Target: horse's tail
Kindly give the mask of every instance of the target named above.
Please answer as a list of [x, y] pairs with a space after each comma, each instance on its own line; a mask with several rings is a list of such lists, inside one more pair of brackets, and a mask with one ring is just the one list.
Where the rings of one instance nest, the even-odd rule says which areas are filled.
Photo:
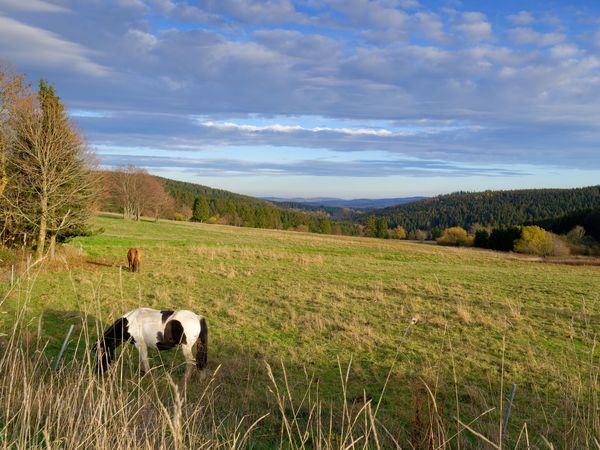
[[196, 365], [199, 370], [203, 369], [207, 366], [208, 350], [208, 329], [206, 321], [204, 317], [200, 317], [200, 324], [201, 328], [199, 338], [196, 348]]
[[97, 354], [97, 368], [99, 373], [102, 373], [108, 369], [108, 367], [112, 362], [114, 355], [114, 350], [124, 342], [132, 338], [127, 329], [128, 325], [128, 321], [126, 317], [121, 317], [114, 322], [105, 332], [103, 336], [99, 338], [95, 345], [95, 349]]

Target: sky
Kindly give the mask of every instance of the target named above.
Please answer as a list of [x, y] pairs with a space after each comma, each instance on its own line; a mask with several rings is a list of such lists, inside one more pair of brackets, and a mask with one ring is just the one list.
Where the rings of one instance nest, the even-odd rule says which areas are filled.
[[600, 184], [600, 3], [596, 1], [431, 0], [262, 0], [0, 0], [0, 60], [26, 75], [34, 84], [43, 77], [53, 84], [105, 168], [134, 164], [158, 175], [257, 196], [370, 198], [433, 195], [458, 191], [552, 187], [572, 187]]

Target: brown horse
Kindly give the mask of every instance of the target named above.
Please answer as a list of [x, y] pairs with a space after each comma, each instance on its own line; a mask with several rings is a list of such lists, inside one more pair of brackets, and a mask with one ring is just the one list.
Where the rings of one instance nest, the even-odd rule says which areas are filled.
[[131, 248], [128, 250], [127, 257], [129, 270], [132, 272], [139, 272], [141, 268], [141, 264], [142, 254], [141, 249], [135, 248]]

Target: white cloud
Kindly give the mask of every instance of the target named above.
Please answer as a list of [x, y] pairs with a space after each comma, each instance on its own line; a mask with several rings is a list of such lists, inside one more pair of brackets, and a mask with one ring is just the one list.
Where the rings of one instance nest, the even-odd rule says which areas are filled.
[[551, 48], [551, 55], [558, 59], [563, 59], [572, 58], [580, 54], [580, 50], [577, 46], [570, 44], [561, 44], [555, 46]]
[[444, 32], [444, 25], [441, 19], [437, 14], [428, 12], [419, 12], [414, 15], [417, 25], [417, 31], [429, 38], [439, 42], [442, 42], [448, 39], [448, 35]]
[[139, 13], [142, 13], [146, 11], [147, 7], [142, 0], [117, 0], [117, 3], [121, 8], [133, 10]]
[[133, 49], [138, 52], [148, 52], [157, 44], [158, 40], [155, 36], [147, 32], [136, 29], [129, 29], [125, 37], [127, 43], [132, 46]]
[[233, 130], [250, 133], [265, 132], [283, 133], [304, 132], [311, 132], [316, 133], [325, 132], [350, 135], [351, 136], [369, 136], [390, 137], [396, 135], [413, 135], [416, 133], [408, 132], [392, 132], [386, 129], [360, 128], [343, 128], [321, 127], [315, 127], [309, 128], [298, 125], [284, 125], [280, 124], [262, 125], [256, 125], [238, 124], [230, 122], [224, 122], [220, 123], [211, 121], [200, 122], [202, 126], [224, 130]]
[[542, 47], [553, 45], [563, 42], [566, 38], [565, 34], [555, 32], [547, 33], [543, 33], [537, 32], [530, 28], [521, 27], [508, 30], [508, 34], [512, 40], [519, 44], [532, 45], [536, 45]]
[[526, 25], [531, 23], [535, 20], [533, 16], [530, 12], [526, 11], [523, 10], [516, 14], [512, 15], [510, 15], [507, 17], [509, 21], [517, 25]]
[[470, 40], [478, 42], [490, 38], [492, 33], [492, 26], [486, 19], [485, 15], [479, 12], [466, 12], [462, 14], [462, 21], [456, 28], [466, 36]]
[[79, 72], [87, 75], [102, 76], [109, 72], [107, 68], [94, 62], [90, 57], [90, 51], [78, 44], [63, 39], [55, 33], [28, 25], [4, 16], [0, 16], [0, 42], [2, 42], [2, 56], [16, 63], [56, 69], [60, 68]]
[[4, 9], [16, 11], [43, 13], [61, 13], [68, 12], [68, 9], [60, 5], [42, 0], [0, 0], [0, 9]]

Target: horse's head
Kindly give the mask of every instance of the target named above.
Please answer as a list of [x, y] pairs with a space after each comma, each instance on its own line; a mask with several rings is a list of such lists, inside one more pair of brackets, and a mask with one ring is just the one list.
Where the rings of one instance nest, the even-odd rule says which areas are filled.
[[128, 322], [126, 318], [122, 317], [114, 322], [105, 332], [103, 336], [98, 339], [95, 346], [97, 365], [99, 373], [104, 373], [108, 368], [112, 362], [115, 349], [125, 341], [129, 340], [131, 337], [127, 330]]

